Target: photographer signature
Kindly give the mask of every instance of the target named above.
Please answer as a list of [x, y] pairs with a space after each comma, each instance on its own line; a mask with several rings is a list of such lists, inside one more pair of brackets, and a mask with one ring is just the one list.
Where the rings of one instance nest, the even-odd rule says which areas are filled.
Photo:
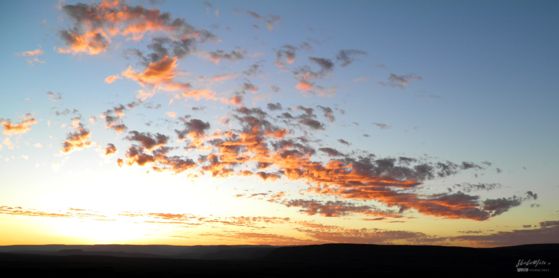
[[540, 266], [547, 266], [551, 264], [551, 263], [544, 260], [539, 259], [533, 260], [527, 259], [529, 260], [519, 259], [516, 265], [517, 268], [522, 267], [532, 267], [537, 268]]

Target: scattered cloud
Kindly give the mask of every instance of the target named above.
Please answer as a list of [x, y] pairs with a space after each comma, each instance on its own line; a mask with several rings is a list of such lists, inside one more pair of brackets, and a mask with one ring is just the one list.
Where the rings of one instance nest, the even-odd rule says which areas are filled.
[[361, 50], [349, 49], [342, 49], [344, 50], [340, 50], [336, 56], [336, 59], [339, 64], [343, 67], [347, 66], [355, 61], [356, 58], [366, 55], [366, 52]]
[[165, 32], [173, 34], [183, 42], [210, 37], [211, 35], [206, 30], [197, 30], [183, 20], [173, 18], [167, 13], [162, 12], [157, 9], [148, 9], [141, 6], [130, 6], [123, 2], [118, 1], [110, 2], [105, 0], [97, 4], [86, 4], [80, 3], [63, 5], [62, 10], [72, 19], [73, 25], [70, 29], [60, 31], [60, 36], [67, 46], [58, 48], [59, 53], [72, 54], [78, 54], [82, 53], [92, 55], [97, 55], [107, 50], [113, 37], [118, 36], [123, 36], [135, 40], [140, 40], [147, 32]]
[[[468, 193], [478, 191], [489, 191], [497, 189], [502, 187], [503, 186], [499, 183], [463, 183], [459, 184], [456, 184], [450, 188], [449, 187], [449, 191], [457, 190], [458, 191], [462, 191], [466, 193]], [[535, 194], [535, 195], [537, 199], [537, 194]], [[528, 192], [532, 193], [531, 191]]]
[[325, 153], [329, 155], [330, 156], [343, 156], [343, 154], [335, 149], [327, 147], [322, 147], [324, 148], [319, 148], [320, 151]]
[[478, 235], [470, 235], [458, 236], [450, 239], [452, 240], [469, 242], [471, 244], [486, 246], [490, 247], [499, 246], [508, 246], [528, 244], [536, 244], [557, 243], [559, 236], [559, 221], [543, 221], [539, 223], [539, 227], [534, 227], [531, 229], [523, 229], [508, 231], [502, 231], [493, 233]]
[[373, 125], [375, 125], [377, 128], [382, 129], [389, 129], [392, 127], [389, 124], [377, 122], [374, 122]]
[[303, 227], [297, 229], [315, 240], [325, 243], [343, 243], [366, 244], [393, 244], [397, 243], [404, 244], [423, 243], [428, 242], [429, 237], [425, 233], [405, 231], [395, 231], [376, 229], [370, 229], [344, 228], [336, 226], [307, 223], [303, 222]]
[[347, 146], [351, 145], [349, 142], [343, 139], [338, 139], [338, 142], [345, 145], [349, 145]]
[[108, 76], [104, 79], [105, 83], [110, 84], [114, 83], [116, 80], [120, 79], [120, 76], [118, 75], [110, 75]]
[[330, 122], [334, 122], [335, 120], [334, 112], [332, 108], [319, 105], [318, 107], [322, 110], [323, 113], [325, 118]]
[[206, 58], [212, 62], [212, 63], [217, 64], [224, 60], [229, 61], [237, 61], [243, 59], [246, 55], [246, 51], [239, 49], [235, 49], [230, 52], [226, 52], [222, 50], [218, 50], [206, 53], [202, 53], [202, 56]]
[[33, 115], [29, 113], [27, 113], [19, 123], [14, 123], [10, 120], [2, 119], [0, 119], [0, 122], [3, 127], [3, 134], [6, 135], [11, 135], [22, 134], [26, 133], [32, 129], [30, 128], [38, 122], [35, 117], [31, 116]]
[[54, 102], [60, 101], [62, 99], [62, 95], [59, 93], [51, 91], [49, 91], [48, 90], [47, 95], [49, 99], [50, 100]]
[[276, 15], [272, 15], [264, 16], [256, 12], [252, 11], [247, 11], [247, 14], [256, 20], [264, 24], [269, 31], [272, 31], [277, 23], [281, 20], [281, 17]]
[[69, 133], [66, 139], [63, 143], [62, 153], [69, 153], [75, 150], [83, 149], [91, 146], [92, 142], [90, 140], [90, 131], [84, 127], [82, 123], [80, 122], [79, 118], [74, 118], [73, 121], [74, 132]]
[[44, 53], [42, 49], [39, 48], [39, 49], [24, 51], [19, 53], [19, 55], [26, 58], [28, 64], [32, 64], [45, 63], [45, 61], [39, 58], [44, 54]]
[[275, 63], [277, 67], [281, 69], [285, 68], [286, 64], [293, 64], [295, 61], [297, 48], [291, 45], [284, 45], [282, 48], [276, 51], [276, 59]]
[[410, 83], [414, 81], [418, 81], [424, 79], [420, 76], [416, 74], [407, 74], [399, 75], [391, 72], [387, 80], [388, 81], [381, 81], [380, 84], [384, 86], [396, 87], [397, 88], [404, 89], [408, 87]]
[[[122, 72], [122, 76], [136, 81], [143, 85], [161, 86], [162, 89], [173, 90], [178, 89], [182, 86], [177, 86], [178, 84], [173, 82], [174, 77], [176, 76], [177, 58], [175, 57], [164, 56], [159, 60], [149, 63], [143, 72], [138, 72], [134, 71], [131, 67]], [[185, 90], [190, 88], [190, 86], [185, 84], [183, 88]]]
[[108, 156], [113, 154], [116, 153], [117, 149], [115, 145], [111, 143], [109, 143], [105, 148], [105, 155], [107, 155]]
[[277, 102], [275, 103], [269, 103], [267, 104], [267, 108], [271, 111], [283, 110], [282, 109], [282, 107], [281, 103]]
[[[340, 201], [379, 202], [402, 215], [408, 210], [414, 210], [422, 214], [445, 218], [458, 219], [486, 220], [520, 204], [529, 198], [514, 197], [481, 200], [479, 196], [471, 195], [462, 192], [433, 194], [420, 194], [413, 192], [423, 181], [451, 176], [464, 171], [482, 171], [486, 165], [469, 162], [458, 163], [438, 161], [431, 162], [407, 157], [391, 158], [377, 158], [371, 154], [344, 154], [332, 148], [323, 147], [318, 150], [336, 158], [322, 162], [315, 160], [316, 150], [305, 137], [297, 137], [293, 127], [306, 127], [312, 130], [324, 128], [323, 124], [317, 121], [314, 109], [310, 107], [298, 106], [290, 112], [301, 111], [299, 115], [294, 116], [289, 112], [285, 112], [277, 118], [270, 117], [268, 113], [258, 108], [241, 107], [234, 110], [233, 117], [242, 129], [222, 130], [211, 133], [209, 123], [198, 119], [184, 118], [185, 128], [176, 131], [179, 138], [187, 137], [196, 144], [189, 145], [205, 153], [197, 159], [175, 156], [175, 160], [187, 161], [188, 169], [196, 169], [214, 176], [249, 175], [257, 176], [264, 180], [286, 178], [292, 180], [303, 180], [309, 184], [308, 192], [320, 195], [337, 197]], [[127, 138], [140, 142], [141, 146], [132, 146], [127, 153], [129, 164], [143, 165], [148, 163], [158, 170], [171, 169], [169, 157], [170, 148], [166, 146], [169, 137], [161, 134], [156, 135], [134, 132]], [[276, 125], [282, 122], [293, 128], [280, 127]], [[256, 165], [255, 169], [250, 169], [250, 165]]]
[[102, 116], [105, 120], [106, 126], [107, 128], [115, 130], [117, 133], [121, 133], [126, 131], [127, 130], [127, 126], [122, 122], [122, 118], [124, 115], [127, 108], [123, 105], [119, 105], [115, 107], [106, 111], [102, 114]]
[[393, 217], [400, 217], [397, 213], [384, 212], [368, 205], [357, 205], [353, 203], [344, 201], [328, 201], [324, 202], [315, 200], [309, 200], [298, 199], [294, 200], [290, 200], [283, 203], [288, 207], [299, 207], [301, 212], [310, 215], [321, 215], [327, 217], [338, 217], [356, 213], [370, 215], [386, 217], [386, 216]]

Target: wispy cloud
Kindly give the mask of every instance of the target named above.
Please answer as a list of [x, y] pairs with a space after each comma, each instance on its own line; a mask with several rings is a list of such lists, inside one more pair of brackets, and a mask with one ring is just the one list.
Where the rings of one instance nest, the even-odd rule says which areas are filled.
[[391, 72], [386, 81], [381, 81], [380, 84], [386, 86], [394, 87], [398, 88], [403, 89], [407, 88], [412, 82], [422, 80], [422, 76], [415, 74], [405, 74], [399, 75]]
[[40, 58], [44, 53], [44, 51], [43, 50], [39, 48], [39, 49], [24, 51], [17, 54], [19, 55], [26, 58], [28, 64], [41, 64], [46, 62]]
[[251, 17], [259, 22], [263, 23], [269, 31], [272, 31], [277, 23], [281, 20], [281, 17], [276, 15], [270, 15], [264, 16], [254, 11], [247, 11], [247, 14]]

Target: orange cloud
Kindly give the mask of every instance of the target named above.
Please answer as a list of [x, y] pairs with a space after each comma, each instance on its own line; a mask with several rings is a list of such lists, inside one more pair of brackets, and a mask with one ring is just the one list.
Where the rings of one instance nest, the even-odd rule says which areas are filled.
[[[313, 122], [316, 116], [311, 107], [299, 107], [303, 112], [302, 116], [285, 115], [277, 120], [259, 108], [238, 107], [230, 118], [237, 121], [240, 130], [236, 129], [207, 133], [210, 127], [208, 123], [197, 119], [185, 119], [186, 129], [177, 131], [178, 139], [190, 139], [189, 147], [201, 152], [201, 156], [195, 160], [179, 155], [169, 155], [174, 148], [167, 145], [169, 139], [166, 135], [132, 132], [128, 139], [140, 144], [131, 146], [126, 154], [127, 165], [147, 165], [158, 171], [170, 170], [176, 173], [192, 169], [218, 177], [237, 176], [256, 176], [268, 181], [280, 179], [286, 179], [304, 181], [309, 185], [307, 192], [319, 195], [334, 196], [343, 199], [338, 202], [325, 203], [307, 202], [290, 203], [282, 200], [282, 204], [303, 208], [303, 212], [331, 216], [339, 216], [352, 213], [357, 213], [370, 216], [399, 217], [407, 210], [414, 210], [425, 215], [455, 219], [485, 220], [520, 204], [523, 199], [498, 199], [481, 201], [479, 197], [462, 193], [422, 194], [412, 191], [425, 180], [453, 175], [462, 170], [478, 169], [482, 166], [471, 163], [456, 164], [451, 162], [424, 162], [411, 158], [376, 158], [371, 155], [357, 157], [324, 147], [318, 149], [334, 158], [323, 161], [316, 158], [324, 159], [323, 155], [319, 156], [306, 137], [298, 136], [295, 130], [277, 126], [274, 122], [285, 121], [286, 126], [300, 128], [309, 127], [315, 130], [318, 125]], [[365, 202], [379, 202], [388, 207], [388, 211], [382, 211]], [[269, 199], [284, 199], [282, 195]], [[324, 112], [331, 112], [327, 108]]]
[[[102, 53], [108, 48], [111, 38], [119, 35], [138, 40], [143, 38], [144, 34], [148, 32], [165, 31], [171, 32], [180, 30], [185, 32], [177, 22], [170, 18], [168, 14], [163, 13], [156, 9], [146, 9], [140, 6], [132, 7], [120, 1], [102, 1], [101, 3], [89, 5], [85, 4], [69, 4], [62, 7], [63, 11], [74, 20], [74, 27], [69, 30], [62, 31], [61, 36], [67, 45], [58, 49], [59, 53], [74, 54], [83, 53], [91, 55], [96, 55]], [[187, 31], [194, 32], [192, 29]]]
[[136, 81], [144, 85], [157, 85], [162, 84], [171, 83], [176, 74], [177, 58], [175, 57], [164, 56], [163, 58], [157, 61], [148, 64], [146, 68], [143, 72], [136, 72], [130, 67], [123, 72], [122, 71], [122, 76]]
[[48, 217], [70, 217], [70, 214], [64, 213], [47, 212], [34, 210], [24, 209], [20, 207], [0, 206], [0, 214], [12, 215], [23, 216], [27, 216]]
[[44, 53], [42, 49], [36, 49], [34, 50], [25, 51], [20, 53], [19, 54], [19, 55], [27, 58], [27, 63], [30, 64], [43, 63], [45, 62], [38, 57], [40, 56]]
[[37, 124], [38, 121], [29, 113], [26, 113], [21, 122], [17, 123], [13, 123], [9, 120], [0, 120], [0, 124], [1, 123], [3, 127], [3, 131], [4, 135], [8, 135], [21, 134], [25, 133], [29, 131], [33, 125]]
[[174, 79], [177, 74], [177, 57], [164, 56], [159, 60], [148, 64], [144, 71], [140, 72], [136, 72], [130, 67], [122, 72], [122, 76], [135, 81], [139, 83], [143, 86], [148, 86], [167, 91], [177, 91], [181, 92], [180, 97], [187, 99], [192, 99], [199, 101], [203, 99], [206, 100], [219, 101], [226, 104], [236, 104], [235, 99], [229, 99], [222, 97], [218, 97], [216, 93], [209, 89], [192, 89], [190, 84], [176, 81]]
[[86, 53], [90, 55], [97, 55], [103, 52], [108, 48], [109, 44], [109, 38], [104, 32], [100, 30], [96, 30], [83, 33], [79, 33], [72, 31], [65, 30], [60, 33], [62, 37], [65, 41], [67, 45], [66, 47], [61, 47], [57, 49], [59, 53], [66, 54], [71, 54]]
[[202, 99], [211, 100], [216, 100], [218, 99], [215, 92], [211, 90], [207, 89], [201, 89], [199, 90], [191, 90], [185, 91], [181, 94], [183, 98], [190, 98], [194, 99], [198, 101]]
[[111, 143], [107, 144], [107, 145], [105, 149], [105, 155], [107, 155], [108, 156], [113, 154], [116, 153], [117, 149], [115, 145]]
[[296, 229], [299, 231], [304, 233], [308, 236], [319, 242], [326, 243], [344, 243], [367, 244], [393, 244], [397, 243], [402, 244], [417, 244], [433, 242], [433, 240], [441, 240], [438, 238], [432, 238], [425, 234], [419, 232], [397, 231], [374, 229], [343, 228], [343, 227], [302, 222], [302, 227]]
[[105, 83], [110, 84], [114, 83], [114, 82], [120, 78], [118, 75], [111, 75], [109, 76], [108, 76], [104, 79]]
[[22, 52], [21, 55], [25, 57], [32, 57], [42, 55], [44, 53], [42, 49], [34, 49], [36, 50], [31, 50]]
[[312, 90], [313, 88], [313, 84], [307, 81], [303, 80], [300, 80], [296, 85], [296, 89], [306, 92]]
[[235, 232], [237, 233], [221, 234], [206, 234], [209, 236], [215, 236], [219, 238], [231, 238], [237, 241], [240, 240], [244, 244], [264, 245], [268, 245], [272, 243], [277, 246], [302, 245], [316, 244], [317, 242], [313, 240], [300, 239], [294, 237], [277, 234], [267, 233], [243, 232]]
[[237, 74], [229, 73], [225, 74], [221, 74], [212, 76], [211, 79], [212, 82], [221, 82], [229, 80], [234, 79], [237, 77]]
[[75, 131], [68, 134], [67, 138], [63, 143], [63, 147], [62, 151], [65, 153], [68, 153], [76, 149], [81, 149], [86, 148], [92, 145], [92, 143], [89, 139], [91, 133], [78, 121], [74, 125]]

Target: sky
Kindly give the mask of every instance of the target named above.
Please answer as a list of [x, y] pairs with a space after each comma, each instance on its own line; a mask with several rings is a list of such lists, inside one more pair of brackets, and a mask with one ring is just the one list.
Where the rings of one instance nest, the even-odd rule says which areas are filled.
[[2, 85], [0, 89], [0, 245], [27, 244], [162, 244], [187, 245], [248, 244], [285, 245], [332, 243], [417, 244], [486, 247], [559, 242], [559, 183], [555, 176], [559, 166], [559, 84], [556, 80], [559, 66], [558, 2], [548, 1], [106, 1], [21, 1], [0, 3], [0, 45]]

